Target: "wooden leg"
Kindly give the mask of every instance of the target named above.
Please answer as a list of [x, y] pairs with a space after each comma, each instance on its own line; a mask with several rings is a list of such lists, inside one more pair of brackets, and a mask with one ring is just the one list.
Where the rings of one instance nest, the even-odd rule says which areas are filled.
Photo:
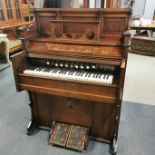
[[28, 125], [27, 130], [27, 135], [31, 135], [33, 132], [37, 127], [36, 118], [35, 120], [34, 107], [33, 108], [34, 104], [33, 106], [32, 94], [29, 92], [28, 91], [30, 101], [29, 104], [31, 112], [31, 120]]
[[110, 147], [109, 153], [110, 151], [111, 155], [116, 155], [118, 150], [118, 143], [116, 139], [114, 137], [114, 139]]
[[33, 121], [30, 121], [27, 128], [27, 135], [31, 135], [36, 128], [37, 127]]

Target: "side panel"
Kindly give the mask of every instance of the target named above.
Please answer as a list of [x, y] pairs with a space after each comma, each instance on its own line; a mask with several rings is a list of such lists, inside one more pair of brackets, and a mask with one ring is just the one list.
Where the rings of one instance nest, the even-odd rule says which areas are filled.
[[26, 70], [26, 61], [25, 54], [22, 50], [22, 52], [20, 52], [11, 56], [10, 57], [10, 58], [12, 62], [12, 66], [14, 74], [15, 81], [16, 85], [16, 90], [19, 91], [20, 91], [18, 77], [17, 78], [17, 73], [22, 72], [25, 68]]

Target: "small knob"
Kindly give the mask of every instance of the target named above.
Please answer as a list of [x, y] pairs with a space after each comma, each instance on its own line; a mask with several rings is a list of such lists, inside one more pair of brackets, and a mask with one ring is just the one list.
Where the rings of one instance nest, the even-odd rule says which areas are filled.
[[82, 65], [81, 64], [80, 69], [84, 69], [84, 66]]
[[55, 63], [55, 67], [58, 67], [58, 63]]
[[90, 69], [90, 65], [89, 67], [87, 64], [86, 69]]
[[92, 69], [96, 69], [96, 65], [92, 65]]
[[60, 67], [63, 67], [63, 63], [62, 64], [61, 62]]
[[75, 65], [75, 68], [78, 69], [80, 67], [77, 65]]
[[65, 64], [65, 67], [68, 68], [68, 64]]
[[72, 62], [70, 65], [70, 68], [74, 68], [74, 64]]
[[51, 63], [48, 61], [45, 63], [48, 65]]

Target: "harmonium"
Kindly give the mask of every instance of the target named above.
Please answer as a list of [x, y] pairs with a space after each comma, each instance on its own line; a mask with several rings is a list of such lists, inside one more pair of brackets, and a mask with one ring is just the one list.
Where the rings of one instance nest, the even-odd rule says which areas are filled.
[[97, 140], [102, 142], [109, 143], [111, 154], [116, 154], [117, 150], [117, 144], [123, 89], [130, 37], [130, 33], [127, 32], [131, 15], [131, 8], [97, 8], [81, 7], [81, 4], [76, 8], [70, 6], [70, 8], [63, 7], [64, 3], [60, 3], [54, 8], [43, 8], [33, 9], [35, 19], [33, 24], [32, 35], [21, 38], [24, 50], [11, 56], [12, 63], [17, 91], [27, 91], [29, 96], [29, 104], [31, 109], [32, 117], [27, 129], [27, 134], [31, 135], [36, 128], [45, 129], [50, 131], [49, 142], [55, 145], [79, 151], [86, 149], [89, 140]]

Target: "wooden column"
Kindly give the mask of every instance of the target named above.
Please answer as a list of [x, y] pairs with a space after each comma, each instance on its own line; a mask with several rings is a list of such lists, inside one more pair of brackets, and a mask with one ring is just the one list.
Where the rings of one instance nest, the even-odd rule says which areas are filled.
[[102, 0], [101, 3], [101, 8], [102, 8], [106, 7], [104, 6], [105, 4], [105, 0]]
[[84, 8], [89, 8], [89, 0], [84, 0]]
[[121, 1], [123, 0], [107, 0], [106, 3], [106, 7], [109, 8], [120, 8], [121, 6]]

